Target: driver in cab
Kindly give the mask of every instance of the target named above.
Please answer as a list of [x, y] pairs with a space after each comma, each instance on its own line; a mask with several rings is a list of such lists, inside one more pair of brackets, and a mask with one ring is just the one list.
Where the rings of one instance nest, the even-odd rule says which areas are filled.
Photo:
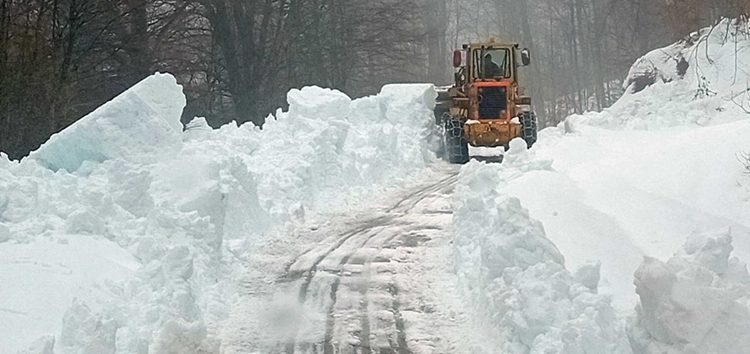
[[497, 77], [502, 76], [502, 71], [499, 66], [492, 60], [492, 55], [488, 52], [484, 57], [484, 78], [493, 78]]

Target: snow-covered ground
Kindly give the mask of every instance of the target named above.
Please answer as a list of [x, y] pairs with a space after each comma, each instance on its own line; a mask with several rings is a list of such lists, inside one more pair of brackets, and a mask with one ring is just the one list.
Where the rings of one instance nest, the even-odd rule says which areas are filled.
[[737, 156], [750, 150], [750, 40], [747, 25], [726, 21], [692, 35], [689, 40], [650, 53], [632, 67], [625, 96], [606, 111], [571, 117], [561, 126], [544, 130], [532, 151], [516, 139], [501, 164], [473, 162], [459, 169], [437, 161], [432, 150], [434, 88], [430, 85], [389, 85], [377, 96], [354, 100], [337, 91], [313, 87], [288, 92], [289, 112], [275, 112], [262, 131], [249, 124], [211, 129], [199, 117], [183, 128], [179, 121], [185, 99], [173, 76], [153, 75], [57, 135], [21, 162], [0, 158], [0, 353], [152, 353], [337, 352], [464, 353], [741, 353], [750, 346], [750, 279], [744, 261], [750, 260], [750, 178]]
[[[59, 341], [72, 340], [76, 332], [61, 333], [61, 328], [66, 310], [76, 302], [84, 304], [94, 311], [99, 311], [118, 295], [117, 284], [132, 277], [140, 264], [128, 252], [107, 240], [80, 234], [50, 234], [49, 236], [25, 243], [16, 244], [11, 241], [0, 243], [0, 293], [0, 346], [3, 353], [12, 353], [18, 349], [23, 349], [44, 334], [60, 336]], [[41, 342], [47, 342], [51, 337], [44, 337]]]

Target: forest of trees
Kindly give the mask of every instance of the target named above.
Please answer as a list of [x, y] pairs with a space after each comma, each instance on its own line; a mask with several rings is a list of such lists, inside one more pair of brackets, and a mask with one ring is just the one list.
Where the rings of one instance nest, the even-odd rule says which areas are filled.
[[620, 81], [633, 61], [651, 49], [676, 41], [698, 28], [717, 22], [722, 16], [737, 17], [748, 11], [748, 0], [403, 0], [0, 0], [0, 149], [14, 158], [22, 157], [62, 129], [156, 70], [173, 73], [184, 87], [189, 101], [183, 119], [204, 115], [213, 127], [233, 121], [263, 125], [265, 116], [283, 104], [289, 88], [313, 85], [337, 88], [355, 97], [376, 93], [382, 84], [393, 82], [431, 82], [447, 85], [451, 76], [450, 51], [467, 41], [491, 37], [519, 42], [533, 51], [534, 63], [526, 73], [525, 82], [546, 125], [556, 123], [569, 113], [606, 107], [621, 93]]

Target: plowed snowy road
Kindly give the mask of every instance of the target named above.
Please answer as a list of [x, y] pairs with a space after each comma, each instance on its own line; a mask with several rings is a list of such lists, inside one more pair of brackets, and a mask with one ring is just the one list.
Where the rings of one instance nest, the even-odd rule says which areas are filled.
[[323, 240], [291, 260], [287, 260], [275, 279], [256, 270], [266, 269], [277, 256], [269, 255], [265, 264], [249, 261], [244, 298], [240, 300], [229, 323], [237, 330], [225, 330], [224, 353], [450, 353], [462, 352], [457, 346], [466, 347], [467, 337], [460, 333], [468, 330], [475, 333], [458, 300], [450, 269], [450, 245], [452, 237], [450, 195], [456, 181], [457, 168], [445, 166], [432, 179], [407, 190], [396, 192], [379, 206], [355, 215], [339, 215], [322, 227], [314, 227], [306, 237], [324, 236]]
[[[390, 208], [355, 224], [332, 245], [324, 243], [302, 255], [290, 267], [286, 277], [291, 280], [300, 280], [299, 301], [311, 311], [328, 315], [300, 329], [301, 336], [296, 335], [285, 343], [285, 352], [335, 353], [410, 353], [407, 343], [401, 300], [398, 294], [407, 284], [399, 284], [398, 275], [403, 275], [410, 265], [409, 249], [422, 246], [443, 232], [450, 223], [450, 209], [446, 208], [447, 203], [435, 203], [443, 201], [455, 181], [455, 177], [450, 176], [403, 199]], [[325, 327], [323, 341], [313, 333]], [[405, 309], [412, 312], [419, 309]]]

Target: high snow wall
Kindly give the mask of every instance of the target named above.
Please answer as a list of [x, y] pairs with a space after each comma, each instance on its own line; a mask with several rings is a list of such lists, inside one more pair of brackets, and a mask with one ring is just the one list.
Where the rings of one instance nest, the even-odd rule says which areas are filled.
[[[159, 73], [138, 84], [52, 138], [20, 163], [0, 154], [0, 254], [11, 255], [14, 266], [0, 270], [1, 297], [0, 323], [18, 323], [13, 327], [4, 327], [0, 348], [13, 352], [27, 348], [36, 339], [32, 352], [50, 348], [65, 353], [218, 352], [217, 327], [227, 313], [229, 297], [226, 277], [232, 264], [242, 261], [234, 256], [273, 236], [289, 224], [317, 214], [342, 210], [432, 162], [436, 158], [429, 145], [436, 94], [432, 85], [394, 85], [384, 87], [379, 95], [355, 100], [338, 91], [312, 87], [288, 92], [289, 110], [269, 117], [263, 130], [248, 124], [230, 124], [215, 130], [208, 127], [204, 119], [196, 118], [183, 130], [179, 122], [185, 99], [173, 76]], [[34, 282], [18, 282], [17, 278], [49, 270], [65, 275], [34, 278]], [[15, 296], [22, 293], [39, 294], [45, 306]]]
[[724, 19], [715, 26], [704, 28], [689, 35], [685, 39], [667, 47], [656, 49], [636, 61], [624, 81], [625, 92], [622, 98], [610, 107], [600, 112], [591, 112], [569, 120], [585, 124], [609, 128], [654, 129], [692, 124], [702, 126], [713, 125], [736, 120], [750, 111], [750, 94], [747, 89], [750, 82], [750, 24], [744, 20]]
[[471, 162], [462, 168], [454, 197], [454, 225], [455, 233], [454, 250], [456, 271], [465, 296], [476, 312], [476, 320], [494, 329], [503, 345], [497, 352], [510, 353], [631, 353], [624, 330], [606, 296], [598, 295], [599, 265], [593, 262], [572, 272], [565, 268], [563, 256], [545, 234], [542, 224], [531, 218], [518, 199], [509, 197], [502, 191], [507, 180], [527, 171], [548, 169], [549, 165], [541, 161], [531, 161], [522, 141], [515, 140], [503, 166]]
[[531, 151], [523, 150], [523, 142], [513, 142], [501, 166], [473, 163], [463, 166], [454, 198], [455, 266], [467, 302], [473, 304], [477, 321], [494, 330], [507, 353], [739, 353], [747, 351], [750, 320], [750, 292], [747, 268], [737, 255], [747, 260], [750, 253], [750, 200], [746, 171], [738, 159], [740, 153], [750, 151], [750, 94], [750, 30], [744, 21], [724, 20], [714, 27], [700, 30], [684, 41], [650, 52], [634, 64], [627, 78], [625, 95], [609, 109], [569, 117], [564, 124], [540, 132], [540, 139]]

